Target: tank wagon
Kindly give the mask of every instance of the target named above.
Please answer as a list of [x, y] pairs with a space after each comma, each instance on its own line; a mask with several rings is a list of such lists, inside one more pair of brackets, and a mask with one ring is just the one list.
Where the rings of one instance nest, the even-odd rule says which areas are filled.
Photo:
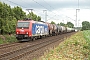
[[72, 28], [67, 27], [67, 33], [71, 32], [75, 32], [75, 30], [76, 29]]
[[67, 33], [71, 32], [72, 30], [72, 28], [67, 27]]
[[61, 26], [61, 33], [67, 33], [67, 28], [65, 26]]
[[58, 28], [56, 24], [51, 24], [53, 25], [53, 29], [52, 33], [54, 34], [51, 35], [57, 35], [58, 33]]
[[25, 20], [18, 20], [16, 28], [16, 36], [17, 40], [21, 41], [25, 41], [34, 40], [38, 38], [41, 38], [47, 36], [53, 36], [65, 33], [74, 32], [76, 31], [74, 30], [76, 29], [67, 27], [54, 24], [53, 24], [46, 22], [42, 22], [36, 21], [29, 19]]
[[48, 26], [49, 35], [52, 36], [53, 32], [53, 25], [47, 22], [46, 23]]

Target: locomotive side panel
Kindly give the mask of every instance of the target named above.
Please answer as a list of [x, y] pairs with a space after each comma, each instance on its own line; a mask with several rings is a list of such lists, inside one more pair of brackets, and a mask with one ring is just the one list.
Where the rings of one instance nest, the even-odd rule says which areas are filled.
[[32, 36], [39, 36], [48, 35], [48, 26], [45, 24], [33, 23], [32, 26]]

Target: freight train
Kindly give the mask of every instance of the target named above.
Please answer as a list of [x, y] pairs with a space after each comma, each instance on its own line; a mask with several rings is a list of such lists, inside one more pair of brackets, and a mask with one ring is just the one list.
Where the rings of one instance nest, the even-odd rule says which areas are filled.
[[26, 19], [22, 20], [18, 20], [16, 28], [16, 36], [17, 40], [22, 41], [36, 40], [36, 39], [48, 36], [52, 36], [55, 35], [53, 36], [65, 33], [74, 32], [75, 30], [76, 29], [67, 27], [54, 24], [48, 23], [49, 22], [44, 22], [40, 21], [39, 23], [39, 21], [35, 21], [31, 19]]

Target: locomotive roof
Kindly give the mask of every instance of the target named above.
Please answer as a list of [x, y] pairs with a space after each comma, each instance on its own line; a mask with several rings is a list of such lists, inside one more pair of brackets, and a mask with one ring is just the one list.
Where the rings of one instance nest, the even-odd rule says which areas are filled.
[[34, 23], [34, 20], [18, 20], [18, 22], [29, 22], [33, 21]]
[[46, 24], [46, 23], [38, 21], [30, 20], [18, 20], [18, 22], [28, 22], [40, 24]]

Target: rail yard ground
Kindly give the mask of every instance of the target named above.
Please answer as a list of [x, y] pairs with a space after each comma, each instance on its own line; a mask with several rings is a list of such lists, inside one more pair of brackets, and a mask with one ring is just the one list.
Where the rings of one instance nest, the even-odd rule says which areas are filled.
[[61, 42], [57, 48], [54, 48], [54, 50], [52, 50], [48, 53], [45, 53], [44, 56], [41, 57], [37, 60], [90, 60], [90, 30], [86, 30], [88, 31], [82, 31], [78, 32], [74, 35], [69, 38], [65, 38], [65, 41]]

